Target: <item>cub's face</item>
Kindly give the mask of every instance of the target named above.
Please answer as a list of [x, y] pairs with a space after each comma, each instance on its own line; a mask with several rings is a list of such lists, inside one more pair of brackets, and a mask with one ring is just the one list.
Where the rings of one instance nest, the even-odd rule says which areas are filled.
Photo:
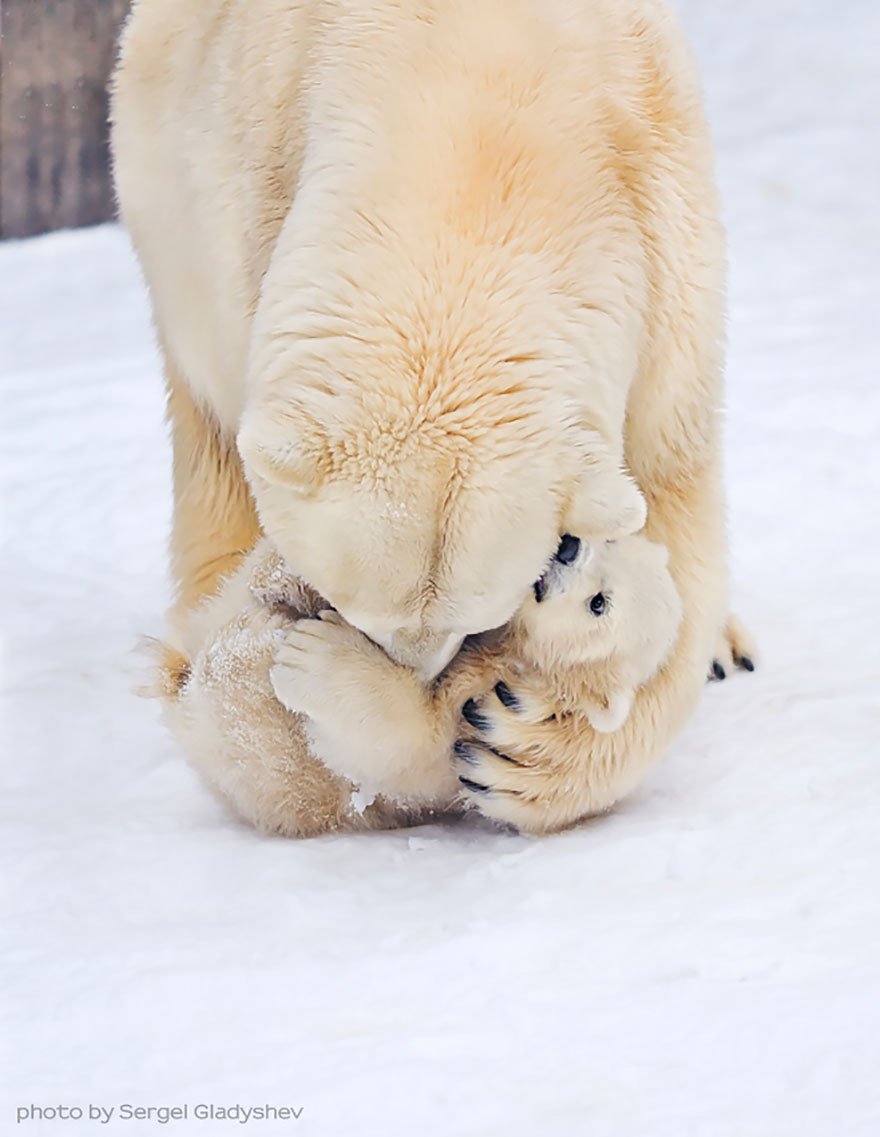
[[566, 534], [544, 572], [537, 579], [514, 621], [524, 653], [538, 666], [548, 667], [584, 664], [615, 656], [643, 681], [659, 667], [672, 646], [681, 620], [680, 600], [668, 569], [668, 550], [638, 534], [611, 541], [585, 542]]

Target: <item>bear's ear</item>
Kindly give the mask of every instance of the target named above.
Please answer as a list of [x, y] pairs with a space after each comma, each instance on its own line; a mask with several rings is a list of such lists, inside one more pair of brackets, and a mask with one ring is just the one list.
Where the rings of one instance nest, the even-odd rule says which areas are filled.
[[324, 448], [324, 440], [316, 425], [308, 420], [294, 408], [274, 408], [267, 406], [246, 413], [237, 437], [238, 450], [248, 476], [254, 475], [267, 481], [306, 494], [312, 492], [320, 486], [324, 477], [320, 455]]
[[646, 502], [637, 484], [622, 468], [619, 462], [601, 445], [593, 446], [583, 460], [582, 472], [564, 518], [565, 531], [584, 538], [615, 539], [638, 532], [644, 525], [647, 515]]

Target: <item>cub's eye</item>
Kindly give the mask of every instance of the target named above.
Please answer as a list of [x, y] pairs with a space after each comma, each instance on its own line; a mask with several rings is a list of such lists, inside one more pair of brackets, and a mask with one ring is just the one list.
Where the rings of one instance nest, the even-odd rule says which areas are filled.
[[594, 595], [588, 602], [590, 610], [594, 616], [601, 616], [605, 611], [607, 602], [604, 594], [600, 592]]

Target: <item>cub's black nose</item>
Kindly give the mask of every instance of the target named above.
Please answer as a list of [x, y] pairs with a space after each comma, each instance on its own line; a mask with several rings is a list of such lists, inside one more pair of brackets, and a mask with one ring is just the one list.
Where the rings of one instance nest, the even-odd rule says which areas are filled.
[[565, 565], [571, 565], [577, 557], [581, 546], [581, 539], [566, 533], [562, 538], [553, 559]]

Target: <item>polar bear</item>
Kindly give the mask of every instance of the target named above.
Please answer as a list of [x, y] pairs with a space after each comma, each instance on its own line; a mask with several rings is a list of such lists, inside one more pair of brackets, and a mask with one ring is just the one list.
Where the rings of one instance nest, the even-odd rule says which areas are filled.
[[531, 764], [517, 817], [533, 809], [533, 828], [561, 824], [606, 807], [628, 790], [675, 736], [694, 706], [725, 621], [726, 581], [720, 430], [724, 257], [709, 145], [694, 68], [676, 27], [660, 0], [337, 0], [236, 0], [211, 8], [199, 0], [137, 0], [125, 32], [113, 95], [113, 149], [120, 206], [149, 288], [168, 387], [174, 458], [173, 572], [179, 588], [168, 637], [181, 643], [206, 630], [203, 601], [228, 587], [262, 532], [346, 621], [424, 679], [438, 674], [468, 635], [503, 625], [515, 612], [564, 532], [598, 540], [626, 537], [645, 523], [648, 537], [667, 547], [684, 618], [668, 664], [640, 689], [626, 722], [615, 732], [569, 731], [565, 716], [530, 730], [507, 750], [527, 749]]
[[490, 791], [479, 779], [485, 763], [515, 762], [502, 753], [509, 721], [521, 729], [559, 713], [601, 732], [615, 731], [626, 719], [637, 691], [667, 659], [678, 631], [682, 606], [667, 566], [667, 550], [637, 535], [592, 546], [565, 534], [556, 552], [506, 629], [471, 639], [435, 683], [425, 683], [346, 622], [288, 568], [264, 539], [235, 578], [201, 613], [214, 631], [194, 637], [195, 656], [164, 650], [159, 659], [167, 717], [210, 784], [262, 829], [300, 835], [407, 822], [432, 811], [451, 811]]

